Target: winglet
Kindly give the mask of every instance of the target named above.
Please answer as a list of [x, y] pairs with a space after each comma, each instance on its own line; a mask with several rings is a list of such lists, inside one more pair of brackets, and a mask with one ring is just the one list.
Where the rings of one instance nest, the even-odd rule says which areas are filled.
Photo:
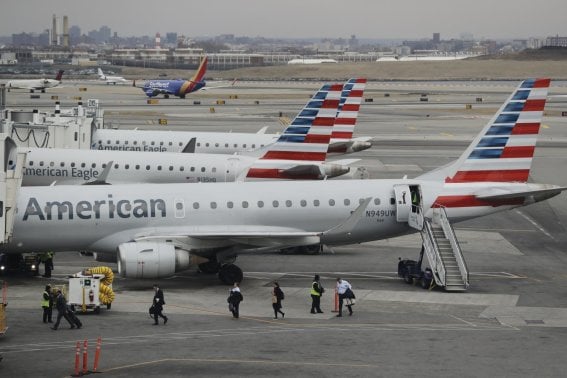
[[110, 185], [107, 181], [108, 175], [112, 167], [113, 161], [109, 161], [104, 169], [100, 175], [94, 180], [83, 184], [84, 185]]
[[338, 225], [328, 230], [323, 232], [322, 236], [326, 237], [338, 235], [350, 234], [356, 225], [360, 220], [364, 214], [364, 212], [371, 201], [373, 197], [366, 197], [360, 204], [351, 214], [347, 219]]
[[187, 144], [182, 151], [182, 153], [195, 153], [196, 145], [196, 137], [193, 137]]

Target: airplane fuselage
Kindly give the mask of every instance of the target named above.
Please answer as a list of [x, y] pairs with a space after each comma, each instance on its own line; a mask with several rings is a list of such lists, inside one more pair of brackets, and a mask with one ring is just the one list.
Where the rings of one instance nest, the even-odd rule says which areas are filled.
[[202, 88], [207, 84], [203, 81], [193, 82], [189, 80], [148, 80], [142, 88], [148, 97], [154, 97], [160, 94], [182, 97], [189, 93], [194, 92]]
[[7, 88], [24, 89], [33, 89], [38, 90], [56, 87], [60, 84], [60, 81], [52, 79], [24, 79], [20, 80], [13, 80], [9, 81], [6, 85]]
[[[407, 221], [397, 221], [401, 198], [394, 193], [394, 185], [420, 185], [422, 195], [422, 205], [426, 214], [440, 196], [453, 190], [447, 188], [451, 184], [416, 180], [355, 180], [332, 183], [319, 181], [204, 184], [151, 184], [140, 186], [94, 186], [78, 188], [72, 186], [50, 187], [22, 187], [18, 195], [14, 236], [7, 248], [10, 252], [89, 250], [114, 254], [118, 245], [143, 237], [160, 236], [225, 235], [228, 243], [231, 235], [261, 234], [267, 237], [283, 232], [308, 232], [320, 235], [345, 221], [364, 199], [370, 197], [371, 201], [351, 232], [328, 237], [322, 236], [321, 242], [331, 245], [351, 244], [381, 239], [416, 231], [409, 227]], [[446, 208], [451, 221], [481, 216], [511, 208], [522, 204], [493, 204], [489, 206], [478, 206], [472, 210], [468, 208]], [[458, 190], [472, 192], [475, 188], [461, 186]], [[524, 188], [526, 184], [509, 184], [513, 187]], [[408, 194], [403, 196], [403, 201], [410, 200]]]

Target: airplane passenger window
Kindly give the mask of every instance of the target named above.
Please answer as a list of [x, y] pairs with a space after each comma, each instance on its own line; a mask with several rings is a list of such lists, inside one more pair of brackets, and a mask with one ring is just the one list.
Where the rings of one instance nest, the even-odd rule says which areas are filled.
[[151, 141], [151, 144], [152, 146], [155, 145], [155, 141]]
[[349, 206], [350, 204], [350, 200], [348, 199], [344, 199], [344, 204], [345, 206]]
[[191, 167], [190, 170], [192, 172], [196, 171], [195, 170], [195, 167]]
[[313, 205], [316, 207], [318, 207], [320, 205], [320, 201], [316, 199], [313, 201]]
[[246, 144], [243, 144], [243, 148], [246, 148]]
[[169, 166], [169, 171], [173, 171], [174, 167], [173, 166]]
[[125, 140], [124, 144], [127, 145], [128, 145], [128, 140]]
[[54, 162], [50, 162], [49, 166], [50, 165], [52, 168], [54, 166]]
[[116, 169], [120, 168], [119, 167], [119, 164], [115, 164], [114, 167]]
[[277, 207], [276, 208], [279, 206], [279, 202], [276, 200], [274, 200], [273, 203], [273, 207]]
[[184, 166], [180, 166], [180, 171], [184, 171]]
[[164, 146], [162, 145], [164, 144], [162, 140], [160, 143], [160, 146]]
[[81, 167], [84, 168], [86, 167], [86, 163], [81, 163]]
[[335, 204], [335, 200], [334, 199], [330, 199], [329, 201], [329, 205], [332, 206], [336, 205]]
[[380, 199], [379, 198], [375, 198], [374, 200], [374, 204], [376, 205], [380, 205]]
[[33, 166], [33, 161], [30, 161], [29, 164], [29, 166]]
[[99, 145], [102, 144], [102, 140], [99, 140], [98, 143]]
[[242, 203], [242, 207], [244, 208], [248, 208], [249, 205], [247, 201], [243, 201]]
[[65, 165], [64, 161], [63, 163], [62, 161], [60, 164], [61, 167], [64, 167]]
[[120, 141], [118, 140], [116, 140], [116, 144], [120, 144]]
[[103, 163], [102, 166], [103, 169], [107, 168], [106, 167], [106, 163]]
[[301, 200], [300, 203], [301, 207], [306, 207], [307, 203], [307, 201], [305, 200]]
[[183, 208], [183, 203], [181, 202], [177, 202], [175, 205], [177, 210], [182, 210]]
[[146, 165], [146, 170], [150, 170], [150, 165]]
[[92, 163], [91, 167], [92, 165], [92, 168], [96, 168], [96, 163]]
[[290, 200], [286, 200], [286, 207], [291, 207], [292, 205], [292, 201]]
[[127, 169], [129, 169], [129, 164], [125, 164], [124, 168]]
[[213, 167], [212, 170], [213, 174], [214, 173], [217, 171], [216, 167]]
[[235, 148], [237, 148], [237, 144], [235, 142], [234, 147]]
[[210, 206], [212, 209], [216, 209], [217, 208], [217, 204], [216, 202], [212, 202], [211, 201]]
[[195, 209], [199, 209], [199, 203], [198, 202], [194, 202], [193, 204], [193, 208]]
[[137, 145], [137, 141], [133, 141], [133, 144], [136, 145]]
[[258, 200], [257, 205], [259, 208], [263, 208], [264, 207], [264, 203], [263, 201], [259, 201]]
[[215, 147], [219, 147], [219, 143], [215, 143]]
[[228, 202], [227, 203], [227, 208], [232, 209], [233, 207], [233, 203], [234, 202], [230, 201]]
[[146, 141], [142, 141], [142, 144], [145, 145], [146, 145]]
[[395, 198], [391, 198], [390, 200], [390, 204], [393, 205], [397, 204], [396, 203]]
[[76, 163], [75, 165], [75, 162], [72, 162], [71, 165], [71, 167], [75, 167]]
[[135, 168], [137, 170], [141, 169], [140, 168], [140, 165], [136, 165]]
[[107, 140], [107, 144], [111, 144], [111, 141], [109, 140]]
[[225, 143], [225, 147], [228, 148], [229, 146], [229, 144], [227, 143]]
[[201, 172], [205, 172], [206, 170], [205, 166], [204, 168], [203, 166], [201, 169]]
[[265, 146], [263, 143], [260, 147], [261, 147], [261, 148]]
[[169, 146], [172, 146], [173, 144], [173, 142], [169, 142]]
[[182, 146], [182, 142], [179, 142], [179, 146]]
[[201, 145], [201, 143], [197, 143], [197, 147], [200, 147]]
[[157, 165], [157, 170], [160, 171], [162, 170], [162, 166], [160, 164], [158, 167]]
[[209, 143], [206, 143], [205, 146], [208, 147], [209, 147]]
[[40, 161], [39, 165], [42, 166], [44, 166], [44, 162], [42, 161]]
[[364, 201], [364, 199], [360, 198], [359, 201], [359, 205], [363, 203]]

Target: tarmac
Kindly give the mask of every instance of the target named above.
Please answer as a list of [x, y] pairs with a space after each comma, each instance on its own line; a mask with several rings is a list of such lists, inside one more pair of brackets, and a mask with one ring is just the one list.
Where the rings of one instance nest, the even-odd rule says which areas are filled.
[[[57, 332], [41, 322], [40, 296], [46, 283], [65, 284], [67, 276], [90, 266], [106, 265], [116, 269], [116, 264], [98, 263], [75, 252], [56, 253], [52, 278], [8, 275], [8, 332], [0, 340], [0, 375], [5, 376], [71, 376], [74, 372], [76, 342], [88, 340], [88, 370], [92, 370], [95, 341], [101, 336], [102, 342], [98, 371], [107, 376], [191, 376], [208, 377], [293, 376], [358, 377], [391, 376], [485, 376], [544, 377], [563, 376], [567, 363], [563, 357], [567, 327], [567, 255], [565, 250], [567, 211], [565, 193], [546, 202], [454, 225], [470, 270], [470, 287], [466, 293], [447, 293], [437, 288], [426, 289], [404, 283], [396, 274], [398, 257], [417, 259], [420, 246], [419, 234], [351, 246], [327, 248], [319, 255], [268, 253], [240, 256], [236, 262], [243, 270], [241, 318], [233, 319], [227, 308], [228, 289], [216, 277], [189, 270], [170, 278], [157, 280], [165, 295], [168, 325], [153, 326], [148, 311], [153, 296], [152, 281], [117, 277], [112, 286], [117, 296], [110, 310], [79, 315], [85, 327], [71, 331], [64, 323]], [[374, 135], [374, 147], [350, 157], [362, 159], [356, 165], [368, 167], [371, 177], [412, 177], [456, 158], [517, 83], [437, 82], [407, 84], [370, 84], [367, 95], [375, 100], [362, 105], [356, 135]], [[275, 131], [281, 128], [279, 112], [292, 117], [320, 82], [271, 84], [241, 83], [242, 88], [180, 100], [161, 101], [157, 106], [146, 107], [143, 93], [131, 89], [89, 85], [89, 96], [96, 96], [109, 105], [108, 120], [122, 127], [160, 128], [153, 121], [157, 114], [167, 116], [169, 129], [206, 129], [254, 132], [266, 124]], [[567, 129], [561, 113], [567, 109], [567, 98], [550, 97], [531, 175], [533, 181], [567, 186]], [[353, 316], [336, 317], [333, 290], [336, 277], [348, 279], [357, 297]], [[321, 301], [324, 314], [310, 315], [309, 288], [314, 274], [319, 274], [326, 291]], [[286, 295], [282, 306], [286, 318], [274, 320], [270, 297], [271, 283], [277, 279]], [[9, 106], [53, 106], [48, 94], [33, 104], [26, 93], [9, 98]], [[83, 82], [56, 90], [67, 106]], [[227, 105], [210, 114], [209, 109], [216, 98], [227, 98]], [[562, 81], [552, 88], [552, 95], [564, 95], [567, 89]], [[422, 91], [427, 91], [429, 102], [419, 101]], [[193, 106], [191, 100], [198, 99], [203, 105]], [[228, 97], [238, 92], [237, 101]], [[464, 105], [473, 103], [469, 112]]]

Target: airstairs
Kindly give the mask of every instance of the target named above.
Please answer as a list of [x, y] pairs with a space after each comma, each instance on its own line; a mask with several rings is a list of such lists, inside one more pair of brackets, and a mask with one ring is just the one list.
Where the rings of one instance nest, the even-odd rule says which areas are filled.
[[[467, 267], [454, 230], [449, 221], [445, 209], [442, 207], [431, 208], [432, 212], [432, 218], [427, 218], [421, 217], [422, 221], [417, 223], [413, 222], [411, 216], [409, 221], [411, 226], [420, 230], [422, 238], [424, 250], [437, 285], [444, 288], [447, 291], [466, 291], [469, 285], [469, 275]], [[420, 210], [415, 212], [419, 214], [423, 214]]]

